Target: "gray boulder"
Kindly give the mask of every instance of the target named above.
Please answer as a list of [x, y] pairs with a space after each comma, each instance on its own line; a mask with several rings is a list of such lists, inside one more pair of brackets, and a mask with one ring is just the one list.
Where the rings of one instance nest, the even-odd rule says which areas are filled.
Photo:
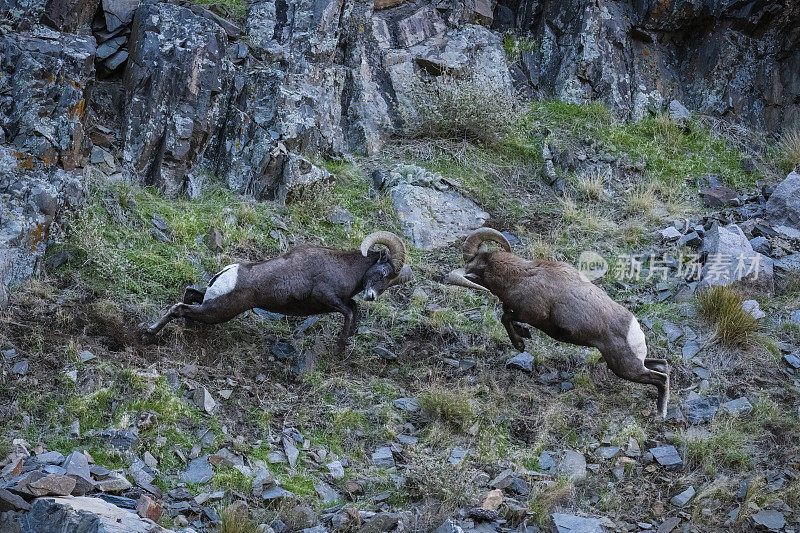
[[115, 32], [122, 27], [128, 25], [132, 22], [136, 8], [140, 5], [140, 0], [102, 0], [102, 9], [107, 31], [111, 32]]
[[565, 450], [562, 456], [558, 462], [557, 469], [558, 473], [572, 481], [578, 481], [584, 479], [587, 474], [586, 460], [583, 454], [579, 452], [571, 450]]
[[602, 525], [602, 519], [591, 517], [584, 517], [573, 515], [557, 513], [551, 515], [555, 532], [560, 533], [603, 533], [605, 530]]
[[677, 100], [672, 100], [669, 104], [669, 115], [673, 122], [683, 127], [691, 118], [691, 113], [682, 103]]
[[773, 263], [772, 259], [754, 251], [750, 243], [740, 228], [735, 223], [725, 227], [716, 224], [706, 233], [701, 251], [709, 253], [702, 271], [702, 280], [698, 286], [701, 290], [717, 285], [731, 285], [747, 294], [772, 295], [774, 290]]
[[796, 172], [791, 172], [776, 188], [768, 200], [766, 206], [767, 218], [772, 225], [784, 225], [800, 229], [800, 175]]
[[679, 507], [684, 507], [694, 496], [696, 492], [695, 488], [692, 485], [683, 491], [677, 494], [670, 499], [670, 503], [674, 506]]
[[389, 194], [393, 201], [404, 232], [413, 242], [415, 246], [428, 250], [440, 247], [460, 239], [471, 231], [480, 227], [489, 219], [489, 215], [470, 199], [466, 198], [439, 174], [431, 173], [415, 166], [401, 165], [391, 173], [388, 185], [393, 185], [389, 190]]
[[182, 475], [182, 481], [189, 483], [206, 483], [211, 480], [213, 473], [213, 469], [209, 461], [208, 456], [201, 456], [190, 461], [187, 468]]
[[672, 471], [676, 471], [683, 468], [683, 462], [676, 448], [670, 445], [651, 448], [649, 451], [655, 460], [667, 470]]
[[681, 403], [681, 407], [688, 423], [691, 425], [706, 423], [711, 421], [719, 407], [720, 402], [718, 398], [701, 396], [695, 394], [685, 400]]
[[45, 7], [44, 16], [47, 21], [61, 31], [73, 33], [81, 27], [90, 23], [101, 0], [48, 0]]

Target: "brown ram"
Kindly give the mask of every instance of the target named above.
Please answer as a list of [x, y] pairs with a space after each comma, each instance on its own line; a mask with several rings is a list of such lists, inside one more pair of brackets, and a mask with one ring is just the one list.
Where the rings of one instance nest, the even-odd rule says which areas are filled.
[[[344, 323], [339, 338], [340, 348], [354, 334], [358, 319], [358, 309], [353, 297], [361, 291], [365, 300], [373, 300], [391, 286], [408, 281], [411, 276], [411, 267], [404, 265], [406, 253], [402, 240], [392, 232], [379, 231], [366, 236], [359, 250], [341, 250], [315, 245], [298, 246], [282, 256], [259, 262], [233, 264], [224, 268], [211, 279], [206, 290], [202, 292], [189, 286], [185, 292], [183, 302], [173, 305], [159, 321], [148, 327], [142, 325], [144, 339], [151, 338], [173, 319], [184, 318], [208, 324], [215, 324], [225, 322], [250, 309], [259, 308], [286, 315], [301, 316], [338, 312], [344, 316]], [[389, 252], [369, 250], [375, 244], [385, 245]]]
[[[658, 391], [657, 409], [665, 417], [669, 396], [669, 369], [666, 359], [646, 358], [647, 348], [644, 334], [637, 320], [631, 312], [611, 299], [602, 289], [589, 281], [576, 269], [568, 263], [538, 260], [529, 261], [512, 253], [509, 242], [499, 231], [482, 227], [469, 235], [463, 246], [464, 269], [456, 269], [448, 275], [450, 283], [475, 289], [488, 290], [503, 302], [502, 322], [514, 347], [522, 352], [525, 348], [523, 337], [530, 337], [530, 331], [516, 323], [526, 323], [542, 331], [556, 340], [577, 345], [597, 348], [610, 369], [621, 378], [640, 383], [654, 385]], [[502, 250], [488, 251], [484, 241], [494, 241], [501, 245]]]

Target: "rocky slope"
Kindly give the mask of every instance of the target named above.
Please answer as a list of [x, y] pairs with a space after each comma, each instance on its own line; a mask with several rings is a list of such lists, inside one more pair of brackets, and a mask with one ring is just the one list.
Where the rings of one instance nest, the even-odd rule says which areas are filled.
[[799, 120], [798, 96], [800, 92], [796, 74], [800, 65], [800, 6], [788, 1], [752, 1], [654, 0], [637, 2], [533, 1], [499, 2], [493, 27], [497, 29], [515, 28], [531, 36], [531, 49], [522, 52], [519, 67], [533, 85], [545, 92], [572, 101], [602, 100], [625, 116], [637, 117], [676, 98], [701, 113], [745, 122], [774, 133], [794, 126]]
[[[798, 427], [800, 178], [779, 169], [772, 139], [798, 122], [799, 11], [791, 2], [568, 2], [272, 0], [210, 4], [124, 0], [5, 0], [0, 6], [0, 409], [0, 528], [4, 530], [182, 531], [482, 531], [797, 530], [800, 517]], [[643, 319], [651, 353], [671, 360], [674, 397], [666, 424], [653, 419], [651, 391], [619, 381], [597, 362], [597, 353], [535, 336], [524, 353], [513, 353], [498, 319], [496, 300], [444, 285], [444, 273], [459, 263], [458, 240], [482, 224], [504, 230], [519, 254], [581, 262], [585, 250], [601, 255], [606, 269], [597, 282]], [[259, 310], [216, 328], [169, 326], [155, 345], [140, 344], [135, 325], [158, 315], [188, 285], [206, 279], [224, 264], [276, 254], [301, 241], [351, 247], [376, 227], [406, 234], [417, 279], [368, 306], [358, 335], [342, 356], [332, 351], [337, 316], [296, 321]], [[738, 291], [702, 292], [715, 284]]]

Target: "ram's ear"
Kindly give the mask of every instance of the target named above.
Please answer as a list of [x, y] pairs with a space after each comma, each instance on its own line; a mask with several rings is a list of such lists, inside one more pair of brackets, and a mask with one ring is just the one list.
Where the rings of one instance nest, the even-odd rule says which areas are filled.
[[411, 267], [405, 264], [400, 271], [389, 283], [386, 288], [390, 288], [391, 287], [409, 282], [412, 278], [413, 274]]

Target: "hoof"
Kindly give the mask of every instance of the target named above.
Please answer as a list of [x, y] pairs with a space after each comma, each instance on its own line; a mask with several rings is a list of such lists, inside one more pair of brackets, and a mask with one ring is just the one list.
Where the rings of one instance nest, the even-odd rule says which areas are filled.
[[529, 328], [519, 325], [515, 325], [515, 328], [519, 336], [526, 339], [531, 339], [531, 333]]
[[147, 324], [143, 323], [138, 325], [138, 330], [139, 338], [140, 342], [144, 343], [148, 343], [152, 342], [155, 338], [155, 334], [151, 333]]

